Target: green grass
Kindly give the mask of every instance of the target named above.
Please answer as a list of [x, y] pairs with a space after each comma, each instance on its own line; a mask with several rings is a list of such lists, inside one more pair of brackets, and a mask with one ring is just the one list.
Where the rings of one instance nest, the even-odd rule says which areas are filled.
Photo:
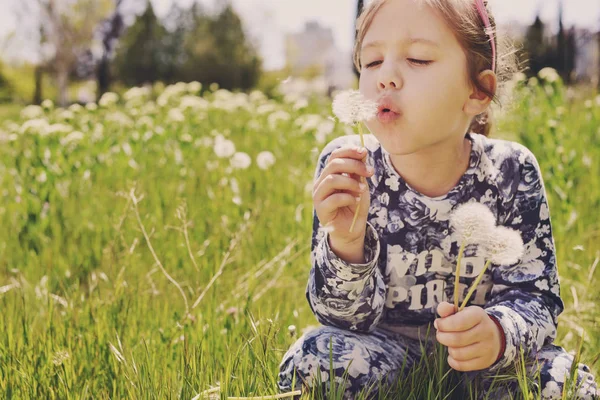
[[[0, 128], [10, 139], [0, 146], [0, 226], [0, 364], [0, 398], [78, 399], [83, 398], [191, 398], [212, 387], [220, 386], [220, 397], [276, 394], [278, 365], [283, 355], [305, 327], [317, 324], [303, 295], [308, 275], [312, 211], [310, 191], [317, 155], [325, 144], [315, 139], [314, 129], [301, 130], [299, 119], [315, 113], [322, 124], [330, 114], [331, 103], [314, 97], [307, 108], [295, 110], [291, 104], [274, 101], [274, 109], [290, 113], [290, 120], [269, 124], [269, 115], [241, 108], [234, 114], [219, 109], [184, 111], [184, 122], [168, 121], [168, 109], [178, 105], [182, 94], [174, 94], [165, 106], [150, 109], [146, 98], [134, 106], [117, 105], [92, 111], [76, 109], [72, 118], [58, 110], [45, 110], [43, 117], [52, 123], [63, 123], [84, 134], [83, 139], [66, 145], [67, 132], [41, 135], [33, 128], [20, 135], [24, 122], [15, 108], [0, 108]], [[531, 148], [541, 164], [549, 198], [565, 311], [560, 317], [557, 344], [577, 352], [581, 332], [586, 331], [581, 357], [597, 377], [600, 346], [597, 280], [600, 228], [597, 217], [600, 201], [600, 106], [592, 95], [570, 98], [563, 87], [555, 83], [553, 94], [539, 86], [522, 89], [514, 110], [500, 119], [497, 136], [514, 138]], [[402, 398], [426, 399], [467, 398], [469, 394], [454, 388], [463, 374], [448, 368], [442, 346], [433, 361], [425, 358], [413, 373], [389, 391]], [[253, 159], [250, 168], [229, 170], [229, 159], [216, 157], [212, 147], [205, 147], [201, 141], [222, 133]], [[261, 171], [255, 162], [258, 152], [270, 150], [278, 160], [273, 167]], [[326, 140], [347, 133], [339, 123]], [[295, 336], [288, 333], [289, 324], [299, 328]], [[215, 101], [215, 95], [207, 91], [205, 99]], [[328, 398], [336, 398], [334, 387]]]

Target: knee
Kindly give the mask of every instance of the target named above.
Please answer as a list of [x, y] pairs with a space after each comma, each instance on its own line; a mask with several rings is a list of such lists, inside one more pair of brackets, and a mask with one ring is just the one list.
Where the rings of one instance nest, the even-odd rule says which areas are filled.
[[[539, 377], [541, 386], [542, 398], [560, 398], [565, 389], [565, 385], [570, 376], [574, 361], [574, 356], [565, 351], [561, 346], [549, 345], [541, 349], [536, 356], [537, 361], [537, 369], [541, 375]], [[566, 387], [571, 386], [576, 389], [579, 397], [585, 399], [591, 399], [598, 395], [597, 385], [589, 367], [582, 363], [578, 363], [575, 368], [575, 379], [571, 384]]]
[[366, 338], [364, 334], [356, 333], [329, 326], [322, 326], [307, 333], [298, 339], [286, 352], [279, 366], [278, 384], [280, 391], [289, 391], [309, 387], [319, 382], [329, 387], [330, 372], [333, 371], [333, 378], [336, 384], [343, 383], [349, 388], [353, 390], [359, 389], [363, 385], [379, 377], [374, 375], [374, 370], [370, 364], [369, 353], [364, 342]]

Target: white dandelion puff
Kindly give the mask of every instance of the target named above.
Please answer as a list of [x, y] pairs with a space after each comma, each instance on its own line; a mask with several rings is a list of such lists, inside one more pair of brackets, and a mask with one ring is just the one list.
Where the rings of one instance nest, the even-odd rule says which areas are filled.
[[267, 151], [261, 151], [257, 156], [256, 162], [259, 168], [265, 170], [266, 170], [270, 167], [275, 163], [275, 157], [271, 152]]
[[354, 125], [360, 122], [369, 120], [373, 118], [377, 115], [378, 107], [377, 103], [367, 99], [358, 90], [347, 90], [341, 92], [335, 96], [332, 106], [334, 114], [343, 123]]
[[99, 107], [109, 107], [117, 103], [119, 98], [117, 94], [113, 92], [105, 92], [101, 97], [98, 102]]
[[222, 135], [218, 135], [215, 139], [213, 148], [216, 155], [220, 158], [228, 158], [235, 154], [235, 146], [233, 142], [229, 140], [224, 138]]
[[518, 231], [502, 226], [497, 226], [484, 243], [486, 249], [491, 262], [497, 265], [509, 266], [515, 264], [523, 257], [524, 251], [524, 244], [521, 236]]
[[232, 157], [230, 161], [232, 167], [238, 169], [247, 169], [251, 164], [251, 157], [247, 154], [243, 152], [236, 152]]
[[450, 216], [450, 224], [459, 237], [459, 242], [466, 244], [464, 245], [478, 243], [492, 233], [496, 223], [494, 215], [488, 207], [480, 203], [471, 203], [461, 205], [454, 210]]
[[29, 105], [22, 109], [20, 115], [21, 113], [21, 118], [26, 119], [33, 119], [42, 117], [44, 114], [44, 110], [42, 107], [35, 105]]

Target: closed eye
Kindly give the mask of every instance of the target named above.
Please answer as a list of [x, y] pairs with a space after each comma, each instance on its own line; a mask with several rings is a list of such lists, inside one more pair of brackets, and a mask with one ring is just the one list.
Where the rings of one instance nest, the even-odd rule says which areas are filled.
[[[424, 60], [412, 59], [408, 58], [410, 59], [407, 59], [410, 63], [415, 64], [421, 66], [425, 66], [430, 65], [433, 61], [428, 60]], [[382, 62], [380, 61], [375, 61], [366, 65], [366, 68], [370, 68], [376, 64]]]

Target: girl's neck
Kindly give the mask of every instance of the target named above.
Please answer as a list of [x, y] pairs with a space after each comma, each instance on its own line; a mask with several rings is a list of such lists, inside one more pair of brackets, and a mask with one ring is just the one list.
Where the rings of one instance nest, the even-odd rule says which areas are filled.
[[412, 154], [404, 155], [398, 155], [390, 154], [390, 159], [396, 171], [411, 188], [428, 197], [439, 197], [449, 192], [456, 185], [467, 170], [469, 166], [472, 143], [468, 138], [446, 140]]

